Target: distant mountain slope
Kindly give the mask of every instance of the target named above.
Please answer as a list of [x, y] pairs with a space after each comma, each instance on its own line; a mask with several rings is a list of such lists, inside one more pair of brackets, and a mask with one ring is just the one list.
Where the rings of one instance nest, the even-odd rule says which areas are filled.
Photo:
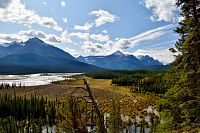
[[19, 53], [20, 49], [21, 49], [22, 45], [19, 44], [21, 43], [15, 42], [11, 43], [6, 45], [9, 45], [6, 47], [0, 46], [0, 58], [5, 57], [5, 56], [14, 54]]
[[[37, 38], [34, 38], [30, 39], [22, 45], [16, 44], [12, 44], [6, 47], [0, 47], [0, 50], [5, 51], [9, 51], [9, 54], [1, 54], [0, 63], [0, 72], [1, 74], [6, 73], [27, 73], [48, 72], [89, 72], [101, 70], [105, 70], [105, 69], [85, 63], [79, 61], [68, 53], [62, 50], [51, 45], [45, 43], [39, 39]], [[13, 48], [13, 50], [10, 49]]]
[[59, 57], [72, 60], [76, 60], [77, 59], [73, 57], [73, 56], [66, 52], [58, 48], [51, 45], [47, 44], [41, 40], [37, 38], [33, 38], [29, 39], [26, 43], [25, 41], [25, 45], [21, 48], [19, 52], [20, 54], [23, 53], [32, 53], [43, 56], [54, 57]]
[[147, 55], [143, 56], [139, 56], [139, 60], [141, 61], [142, 66], [147, 66], [160, 65], [164, 65], [161, 63], [157, 60], [156, 60], [153, 58]]
[[[27, 54], [11, 55], [7, 56], [1, 59], [0, 60], [0, 73], [29, 73], [48, 72], [91, 72], [100, 70], [104, 70], [104, 69], [94, 66], [81, 62], [73, 60], [69, 60], [64, 58], [57, 58], [53, 57], [51, 58], [44, 56], [34, 54], [30, 53], [25, 53]], [[16, 68], [17, 66], [17, 70]]]
[[154, 60], [152, 57], [148, 56], [141, 56], [139, 59], [132, 55], [126, 55], [119, 51], [116, 52], [110, 55], [106, 56], [86, 56], [88, 57], [79, 56], [77, 59], [80, 61], [97, 66], [110, 69], [121, 70], [130, 70], [137, 69], [141, 68], [145, 66], [159, 65], [163, 65], [158, 60]]
[[[75, 58], [68, 53], [58, 48], [48, 44], [37, 38], [32, 38], [25, 42], [18, 42], [8, 43], [2, 46], [0, 44], [0, 74], [5, 73], [26, 73], [49, 72], [89, 72], [108, 69], [121, 70], [129, 70], [147, 68], [151, 66], [162, 66], [162, 64], [158, 61], [149, 56], [142, 56], [138, 58], [132, 55], [126, 55], [119, 51], [107, 56], [95, 56], [81, 57]], [[155, 68], [161, 68], [159, 67], [152, 67]]]
[[10, 55], [17, 54], [32, 53], [44, 56], [53, 57], [60, 57], [73, 60], [77, 60], [75, 58], [68, 53], [58, 48], [51, 45], [47, 44], [41, 40], [35, 37], [36, 38], [30, 38], [28, 41], [19, 43], [18, 42], [14, 42], [6, 45], [9, 45], [6, 47], [0, 46], [0, 58]]

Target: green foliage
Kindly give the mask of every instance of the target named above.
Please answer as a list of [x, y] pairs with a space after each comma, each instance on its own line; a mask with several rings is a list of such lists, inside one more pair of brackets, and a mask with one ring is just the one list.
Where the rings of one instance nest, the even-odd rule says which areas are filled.
[[131, 91], [136, 90], [134, 91], [145, 92], [153, 92], [158, 94], [162, 94], [166, 92], [170, 85], [166, 84], [166, 80], [163, 75], [167, 72], [165, 71], [161, 71], [143, 70], [135, 70], [131, 71], [123, 70], [119, 70], [117, 71], [103, 71], [91, 73], [87, 74], [87, 76], [98, 79], [112, 79], [111, 85], [112, 84], [120, 86], [132, 86]]
[[20, 88], [24, 87], [24, 85], [23, 87], [21, 83], [17, 85], [18, 84], [14, 83], [12, 85], [4, 83], [1, 83], [0, 86], [0, 90], [7, 89]]
[[36, 96], [31, 96], [31, 98], [29, 99], [25, 97], [19, 96], [14, 96], [2, 95], [4, 96], [0, 96], [0, 127], [1, 131], [10, 132], [18, 132], [23, 129], [28, 128], [27, 130], [34, 130], [38, 128], [38, 131], [42, 126], [47, 125], [54, 125], [55, 123], [55, 103], [50, 101], [45, 100], [43, 97], [40, 98]]
[[[41, 97], [33, 96], [26, 98], [26, 96], [20, 96], [2, 95], [0, 98], [0, 133], [8, 132], [9, 133], [15, 133], [19, 132], [21, 133], [25, 132], [28, 133], [41, 133], [44, 128], [48, 130], [55, 126], [57, 132], [61, 131], [62, 132], [86, 133], [88, 132], [86, 127], [91, 127], [93, 130], [93, 132], [101, 132], [100, 130], [101, 126], [99, 122], [99, 117], [95, 111], [94, 106], [89, 99], [83, 99], [83, 97], [79, 98], [72, 96], [67, 97], [67, 99], [63, 100], [58, 99], [50, 100], [46, 98]], [[106, 128], [110, 131], [114, 133], [120, 132], [124, 129], [128, 129], [133, 123], [129, 121], [122, 122], [120, 110], [122, 109], [120, 105], [120, 101], [116, 100], [112, 100], [112, 107], [109, 113], [111, 115], [103, 122], [107, 123]], [[144, 128], [145, 127], [144, 120], [143, 123], [136, 123], [134, 124]]]
[[113, 133], [119, 133], [122, 129], [122, 122], [121, 118], [120, 114], [121, 116], [120, 111], [120, 104], [118, 100], [112, 100], [112, 107], [110, 117], [110, 126], [111, 124], [110, 129], [110, 131]]
[[135, 78], [125, 77], [120, 77], [122, 78], [113, 79], [111, 83], [116, 85], [123, 86], [133, 86], [131, 85], [137, 86], [139, 82], [142, 78], [140, 77], [136, 78], [135, 76]]
[[[173, 67], [166, 77], [168, 83], [171, 87], [160, 102], [160, 106], [162, 113], [163, 123], [161, 123], [159, 130], [162, 131], [179, 130], [183, 129], [188, 126], [194, 128], [199, 128], [200, 126], [200, 67], [200, 10], [199, 8], [200, 4], [200, 0], [179, 0], [177, 4], [181, 7], [182, 12], [182, 16], [185, 17], [183, 21], [179, 23], [180, 26], [175, 31], [180, 35], [180, 39], [177, 41], [176, 46], [177, 50], [181, 53], [176, 57], [176, 60], [173, 65]], [[185, 130], [191, 130], [191, 128]]]
[[67, 108], [69, 108], [65, 111], [67, 111], [67, 119], [69, 123], [69, 130], [70, 132], [74, 131], [76, 133], [86, 131], [86, 130], [85, 126], [86, 127], [85, 123], [84, 118], [87, 115], [83, 116], [86, 110], [85, 110], [84, 106], [76, 97], [70, 96], [67, 100]]
[[159, 73], [160, 71], [144, 70], [131, 70], [133, 71], [129, 70], [131, 71], [127, 70], [115, 70], [111, 71], [100, 71], [86, 74], [86, 76], [91, 77], [95, 79], [113, 79], [123, 77], [131, 77], [135, 76], [133, 77], [137, 76], [144, 77], [146, 75]]
[[170, 87], [168, 86], [170, 85], [166, 84], [164, 77], [163, 78], [164, 73], [161, 73], [157, 74], [149, 74], [133, 75], [129, 77], [123, 77], [115, 79], [112, 80], [112, 84], [118, 85], [121, 86], [132, 86], [132, 91], [145, 92], [153, 92], [159, 94], [164, 94], [167, 90]]

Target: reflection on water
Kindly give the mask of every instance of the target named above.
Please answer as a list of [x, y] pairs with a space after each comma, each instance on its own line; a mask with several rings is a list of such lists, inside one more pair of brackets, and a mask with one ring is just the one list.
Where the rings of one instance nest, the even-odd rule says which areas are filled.
[[42, 133], [56, 133], [56, 126], [43, 126], [42, 131]]
[[[157, 110], [150, 106], [146, 109], [143, 110], [145, 110], [149, 113], [153, 114], [152, 116], [148, 115], [144, 116], [140, 117], [142, 116], [137, 115], [133, 117], [129, 117], [128, 115], [121, 114], [120, 117], [123, 123], [124, 122], [130, 123], [129, 125], [123, 126], [120, 132], [121, 133], [150, 133], [152, 129], [151, 129], [154, 122], [158, 121], [159, 117], [159, 114]], [[106, 124], [109, 117], [111, 116], [110, 113], [104, 113], [104, 122], [107, 132], [110, 133], [112, 132], [108, 125]], [[46, 131], [53, 133], [56, 133], [56, 126], [51, 127], [45, 126], [43, 128], [43, 132], [41, 133], [46, 133]], [[95, 126], [86, 126], [88, 133], [96, 133], [96, 129]], [[59, 127], [59, 131], [63, 133], [66, 133], [60, 128]], [[151, 117], [155, 119], [152, 121]], [[158, 117], [153, 117], [156, 116]], [[145, 123], [147, 124], [144, 124]]]
[[77, 75], [81, 73], [40, 73], [42, 74], [37, 74], [21, 75], [0, 75], [0, 84], [11, 84], [9, 85], [16, 84], [18, 87], [19, 85], [24, 86], [32, 86], [45, 85], [49, 84], [53, 81], [57, 81], [69, 79], [68, 77], [73, 75]]

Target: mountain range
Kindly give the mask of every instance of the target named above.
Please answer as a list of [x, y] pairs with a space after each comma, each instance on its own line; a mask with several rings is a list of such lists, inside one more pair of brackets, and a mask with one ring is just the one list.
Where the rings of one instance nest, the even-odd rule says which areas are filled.
[[164, 65], [158, 61], [147, 55], [138, 57], [138, 58], [132, 55], [126, 55], [119, 51], [116, 51], [116, 52], [110, 55], [106, 56], [86, 56], [88, 57], [79, 56], [77, 59], [82, 62], [83, 62], [97, 66], [109, 69], [122, 70], [129, 70], [138, 69], [142, 67], [152, 66], [159, 65], [157, 66], [162, 65], [160, 66]]
[[144, 67], [152, 66], [156, 65], [159, 66], [163, 66], [163, 64], [149, 56], [144, 56], [136, 57], [132, 55], [126, 55], [119, 51], [107, 56], [86, 56], [88, 57], [79, 56], [77, 59], [68, 53], [54, 46], [48, 44], [37, 38], [31, 38], [25, 42], [14, 42], [0, 45], [0, 74], [21, 74], [28, 73], [51, 72], [89, 72], [103, 70], [113, 69], [117, 70], [121, 69], [126, 70], [138, 69]]
[[93, 71], [104, 70], [105, 69], [101, 68], [85, 63], [79, 61], [68, 53], [58, 48], [48, 44], [37, 38], [32, 38], [28, 40], [29, 41], [18, 43], [19, 42], [14, 42], [10, 44], [9, 43], [7, 47], [0, 46], [0, 73], [3, 74], [11, 73], [14, 74], [32, 73], [45, 72], [89, 72]]

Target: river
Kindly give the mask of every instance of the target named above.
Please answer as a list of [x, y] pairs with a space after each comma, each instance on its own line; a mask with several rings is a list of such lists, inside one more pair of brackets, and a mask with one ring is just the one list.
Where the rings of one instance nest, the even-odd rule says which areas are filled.
[[49, 84], [53, 81], [58, 81], [63, 80], [70, 79], [69, 77], [74, 75], [78, 75], [82, 73], [39, 73], [37, 74], [20, 75], [0, 75], [0, 84], [8, 84], [13, 85], [11, 84], [16, 84], [16, 86], [20, 86], [18, 85], [25, 86], [32, 86], [45, 85]]

